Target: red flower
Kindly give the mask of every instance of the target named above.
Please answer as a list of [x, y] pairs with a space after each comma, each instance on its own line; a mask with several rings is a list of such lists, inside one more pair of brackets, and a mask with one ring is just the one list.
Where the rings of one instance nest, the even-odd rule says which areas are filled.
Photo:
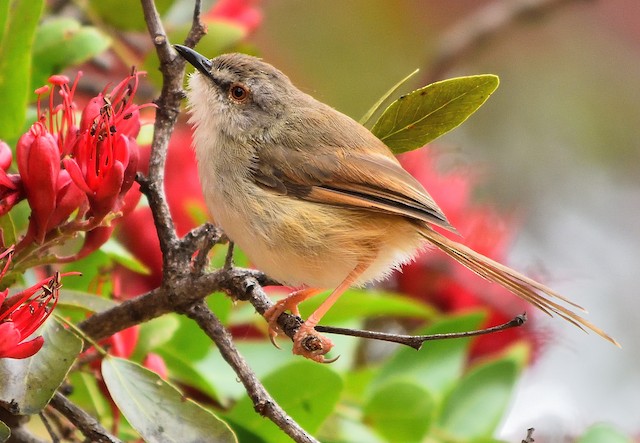
[[12, 153], [11, 149], [4, 141], [0, 141], [0, 217], [10, 211], [15, 204], [24, 198], [24, 194], [21, 180], [19, 174], [7, 174], [7, 170], [10, 166], [12, 162]]
[[117, 212], [123, 207], [125, 194], [131, 189], [136, 174], [139, 155], [139, 149], [135, 140], [140, 130], [139, 106], [131, 103], [136, 92], [140, 73], [134, 73], [122, 81], [108, 93], [104, 91], [92, 99], [83, 111], [79, 130], [68, 156], [64, 158], [63, 162], [73, 181], [87, 195], [90, 205], [89, 215], [100, 221], [110, 212]]
[[[61, 275], [57, 273], [54, 277], [45, 279], [33, 286], [7, 299], [8, 289], [0, 293], [0, 358], [7, 358], [22, 359], [32, 356], [42, 348], [44, 340], [41, 336], [25, 341], [31, 335], [43, 324], [57, 304], [59, 293]], [[14, 248], [12, 247], [0, 254], [0, 259], [6, 259], [3, 270], [0, 274], [0, 280], [5, 274], [9, 266]]]
[[[80, 72], [72, 85], [66, 76], [56, 75], [49, 78], [50, 85], [37, 89], [39, 120], [18, 140], [17, 153], [19, 177], [0, 173], [0, 214], [9, 210], [24, 192], [32, 211], [27, 235], [16, 249], [21, 250], [30, 242], [44, 243], [47, 234], [56, 228], [68, 233], [86, 230], [85, 243], [79, 253], [70, 258], [77, 259], [93, 251], [106, 241], [113, 229], [105, 219], [108, 214], [121, 214], [135, 207], [141, 195], [137, 188], [132, 189], [137, 169], [139, 153], [135, 139], [140, 129], [139, 110], [149, 104], [139, 106], [132, 103], [136, 92], [140, 73], [133, 73], [109, 91], [105, 90], [90, 100], [83, 110], [78, 125], [74, 97]], [[0, 167], [11, 162], [0, 145]], [[49, 107], [45, 113], [42, 104], [47, 102]], [[75, 218], [68, 220], [73, 213]]]
[[217, 20], [229, 22], [241, 28], [247, 33], [254, 31], [260, 24], [262, 20], [262, 12], [257, 6], [259, 0], [219, 0], [204, 17], [205, 20]]

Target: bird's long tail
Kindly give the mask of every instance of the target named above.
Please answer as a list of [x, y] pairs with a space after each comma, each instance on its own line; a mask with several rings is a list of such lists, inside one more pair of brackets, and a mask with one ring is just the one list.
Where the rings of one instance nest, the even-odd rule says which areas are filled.
[[429, 227], [425, 227], [420, 233], [431, 243], [451, 257], [469, 269], [485, 279], [500, 285], [519, 297], [535, 306], [550, 316], [557, 315], [583, 330], [589, 329], [620, 348], [619, 343], [604, 331], [566, 307], [559, 303], [565, 303], [581, 311], [586, 312], [583, 308], [542, 284], [535, 281], [508, 267], [488, 258], [461, 244], [447, 238]]

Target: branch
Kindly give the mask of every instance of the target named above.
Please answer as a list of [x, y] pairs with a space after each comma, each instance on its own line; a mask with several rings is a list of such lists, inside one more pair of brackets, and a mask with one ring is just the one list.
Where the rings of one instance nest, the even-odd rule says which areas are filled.
[[424, 342], [428, 341], [459, 338], [465, 338], [493, 333], [524, 325], [527, 320], [526, 313], [517, 316], [508, 322], [489, 328], [471, 331], [446, 333], [417, 336], [395, 334], [372, 331], [358, 330], [318, 325], [314, 328], [319, 332], [330, 333], [378, 340], [391, 342], [409, 346], [417, 350], [420, 350]]
[[533, 432], [536, 430], [533, 428], [528, 428], [527, 431], [526, 437], [523, 441], [522, 439], [522, 443], [532, 443], [536, 440], [533, 439]]
[[[141, 189], [149, 201], [158, 235], [163, 257], [163, 276], [165, 280], [174, 278], [182, 272], [187, 272], [183, 265], [185, 260], [184, 255], [180, 255], [181, 250], [178, 246], [178, 239], [169, 209], [164, 190], [164, 172], [169, 141], [174, 129], [180, 110], [180, 104], [183, 97], [182, 85], [184, 74], [185, 62], [171, 47], [153, 0], [141, 0], [145, 21], [160, 61], [160, 68], [163, 78], [161, 96], [156, 100], [157, 108], [149, 166], [148, 178], [138, 177]], [[204, 34], [204, 27], [200, 22], [200, 1], [197, 0], [194, 12], [194, 23], [187, 39], [194, 45]]]
[[234, 346], [231, 335], [224, 327], [212, 311], [202, 302], [197, 302], [183, 312], [198, 324], [201, 329], [215, 342], [221, 354], [225, 360], [233, 369], [244, 386], [254, 405], [254, 409], [261, 415], [268, 418], [279, 427], [290, 437], [298, 443], [312, 443], [317, 441], [296, 423], [275, 401], [265, 389], [247, 363]]
[[433, 61], [426, 75], [425, 84], [431, 83], [440, 79], [455, 66], [479, 48], [513, 25], [534, 18], [540, 18], [553, 12], [557, 9], [576, 0], [500, 0], [486, 5], [458, 22], [441, 38]]
[[89, 441], [99, 443], [121, 443], [121, 441], [107, 432], [100, 424], [97, 420], [81, 409], [59, 392], [56, 392], [49, 404], [66, 418], [81, 431], [81, 432]]
[[188, 275], [183, 277], [170, 286], [162, 286], [148, 292], [133, 299], [128, 300], [110, 309], [97, 313], [78, 324], [79, 328], [94, 340], [99, 340], [127, 328], [150, 320], [171, 312], [177, 311], [196, 302], [217, 291], [223, 291], [238, 300], [246, 300], [251, 302], [258, 312], [262, 313], [273, 304], [259, 284], [272, 283], [262, 272], [241, 268], [225, 269], [198, 276]]

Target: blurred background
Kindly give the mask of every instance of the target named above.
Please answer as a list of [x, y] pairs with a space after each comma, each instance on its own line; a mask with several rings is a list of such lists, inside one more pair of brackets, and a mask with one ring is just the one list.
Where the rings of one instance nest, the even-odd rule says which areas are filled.
[[[503, 423], [501, 436], [511, 442], [522, 439], [522, 429], [538, 426], [558, 436], [576, 434], [592, 423], [609, 422], [630, 435], [640, 435], [640, 328], [638, 321], [640, 274], [640, 145], [637, 134], [640, 120], [640, 4], [637, 0], [522, 2], [374, 0], [299, 2], [273, 0], [262, 3], [264, 21], [250, 39], [263, 58], [286, 72], [300, 88], [358, 120], [388, 88], [417, 67], [422, 71], [410, 82], [413, 87], [452, 76], [493, 73], [500, 76], [501, 87], [474, 117], [427, 149], [437, 150], [443, 167], [465, 164], [480, 172], [473, 198], [515, 217], [519, 226], [508, 264], [542, 278], [561, 293], [589, 309], [588, 318], [614, 336], [624, 346], [620, 351], [595, 335], [584, 335], [563, 321], [541, 318], [537, 327], [544, 330], [543, 350], [522, 379], [510, 413]], [[517, 4], [550, 4], [520, 15], [503, 26], [498, 24], [516, 8]], [[455, 52], [477, 30], [479, 34], [465, 52]], [[482, 33], [483, 25], [492, 32]]]

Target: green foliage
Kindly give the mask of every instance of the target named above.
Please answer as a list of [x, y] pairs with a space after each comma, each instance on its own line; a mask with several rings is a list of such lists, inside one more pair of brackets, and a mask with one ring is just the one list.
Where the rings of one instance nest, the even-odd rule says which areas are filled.
[[393, 381], [380, 387], [363, 407], [364, 422], [369, 424], [385, 438], [389, 441], [420, 442], [429, 429], [434, 413], [435, 403], [429, 392], [417, 384], [407, 381]]
[[31, 55], [35, 32], [44, 4], [43, 0], [24, 1], [18, 0], [1, 0], [0, 5], [0, 24], [4, 25], [1, 30], [2, 34], [0, 48], [0, 103], [2, 103], [2, 112], [0, 116], [0, 140], [12, 140], [17, 139], [24, 125], [28, 100], [31, 93], [30, 89]]
[[[99, 0], [90, 0], [89, 5], [93, 13], [105, 22], [119, 30], [135, 31], [145, 31], [146, 27], [142, 10], [137, 4], [134, 6], [130, 0], [110, 0], [106, 2]], [[161, 15], [168, 11], [174, 2], [174, 0], [155, 0], [154, 2], [158, 11]]]
[[61, 72], [68, 67], [83, 62], [107, 49], [110, 43], [110, 39], [96, 28], [91, 26], [82, 26], [77, 20], [69, 18], [58, 18], [44, 22], [36, 31], [33, 55], [32, 86], [37, 87], [46, 84], [48, 77]]
[[10, 429], [6, 424], [1, 421], [0, 422], [0, 442], [4, 442], [7, 441], [11, 434]]
[[497, 88], [499, 83], [498, 77], [494, 75], [479, 75], [455, 78], [434, 83], [419, 89], [399, 98], [388, 107], [374, 125], [371, 131], [397, 154], [421, 147], [460, 125], [484, 103]]
[[226, 424], [213, 414], [192, 401], [185, 398], [178, 390], [154, 373], [133, 362], [108, 355], [102, 362], [102, 372], [105, 383], [113, 399], [129, 422], [146, 442], [153, 443], [204, 441], [215, 443], [231, 443], [237, 441], [233, 433]]
[[18, 360], [8, 359], [0, 359], [0, 401], [7, 403], [13, 403], [20, 414], [28, 415], [40, 412], [47, 404], [56, 390], [62, 383], [82, 348], [82, 341], [73, 333], [64, 327], [53, 318], [49, 318], [42, 334], [44, 338], [44, 346], [40, 351], [30, 358]]
[[[380, 291], [371, 291], [355, 289], [350, 289], [342, 296], [334, 306], [323, 318], [323, 324], [338, 324], [349, 320], [384, 315], [400, 317], [431, 319], [436, 316], [436, 311], [430, 306], [408, 297], [395, 293]], [[300, 305], [301, 314], [305, 317], [317, 309], [325, 297], [317, 296], [306, 301]]]
[[[381, 384], [397, 378], [413, 381], [428, 390], [439, 401], [453, 386], [463, 373], [467, 355], [470, 339], [457, 339], [426, 342], [418, 353], [412, 348], [400, 348], [382, 367], [372, 383], [371, 388], [375, 389]], [[475, 329], [482, 323], [483, 316], [480, 312], [466, 315], [442, 319], [423, 330], [417, 331], [418, 334], [434, 334], [448, 332], [461, 332]]]
[[[334, 410], [341, 393], [343, 385], [341, 378], [329, 367], [308, 361], [297, 361], [276, 370], [262, 380], [265, 387], [272, 396], [287, 412], [298, 423], [309, 432], [315, 433], [323, 422]], [[227, 417], [234, 423], [246, 429], [266, 442], [277, 442], [282, 441], [282, 432], [271, 422], [256, 414], [251, 400], [245, 395], [235, 406]]]
[[405, 84], [419, 72], [419, 69], [416, 69], [396, 84], [385, 93], [365, 114], [359, 121], [362, 125], [367, 125], [374, 115], [391, 96], [401, 87]]
[[60, 296], [59, 305], [80, 308], [85, 311], [96, 313], [107, 310], [117, 305], [117, 302], [110, 299], [82, 291], [67, 289], [60, 290]]
[[438, 421], [439, 428], [454, 439], [471, 441], [481, 438], [488, 438], [493, 435], [507, 407], [516, 379], [518, 368], [515, 361], [507, 358], [485, 363], [475, 368], [458, 381], [455, 387], [447, 397], [442, 407], [442, 411]]
[[578, 439], [576, 443], [633, 443], [633, 439], [625, 435], [611, 425], [605, 424], [596, 424], [591, 427]]

